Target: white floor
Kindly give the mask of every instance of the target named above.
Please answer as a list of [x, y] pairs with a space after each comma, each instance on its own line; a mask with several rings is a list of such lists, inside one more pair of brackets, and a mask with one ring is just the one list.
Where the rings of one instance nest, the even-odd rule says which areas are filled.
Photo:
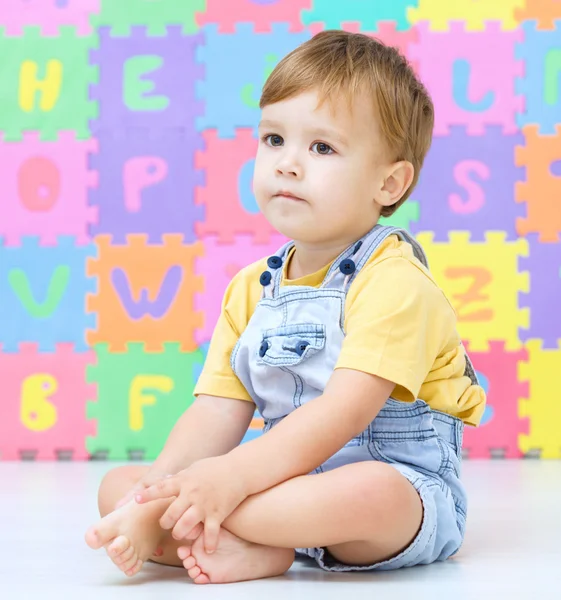
[[323, 572], [312, 563], [299, 561], [282, 577], [259, 581], [226, 585], [195, 586], [183, 570], [149, 563], [137, 577], [129, 579], [116, 570], [103, 551], [92, 551], [83, 542], [86, 527], [97, 520], [96, 492], [103, 473], [120, 463], [96, 462], [0, 463], [0, 599], [28, 600], [33, 598], [66, 600], [98, 598], [173, 599], [198, 598], [226, 600], [230, 598], [305, 599], [357, 598], [418, 600], [423, 599], [478, 600], [484, 598], [504, 599], [561, 600], [561, 461], [464, 461], [464, 479], [471, 498], [465, 544], [457, 557], [444, 563], [387, 573], [336, 574]]

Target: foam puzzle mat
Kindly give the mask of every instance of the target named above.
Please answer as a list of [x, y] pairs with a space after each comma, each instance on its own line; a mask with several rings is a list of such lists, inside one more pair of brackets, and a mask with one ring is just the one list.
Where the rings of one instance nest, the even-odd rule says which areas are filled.
[[[401, 49], [429, 89], [436, 108], [435, 137], [417, 189], [388, 222], [408, 228], [425, 246], [431, 268], [458, 313], [458, 328], [489, 397], [481, 427], [465, 429], [464, 454], [468, 458], [561, 458], [561, 277], [561, 0], [345, 0], [3, 0], [0, 4], [0, 294], [0, 460], [155, 459], [179, 415], [190, 405], [228, 281], [242, 266], [272, 253], [285, 241], [259, 214], [251, 188], [261, 87], [274, 66], [288, 52], [324, 28], [360, 31]], [[263, 420], [256, 414], [245, 440], [259, 436]]]

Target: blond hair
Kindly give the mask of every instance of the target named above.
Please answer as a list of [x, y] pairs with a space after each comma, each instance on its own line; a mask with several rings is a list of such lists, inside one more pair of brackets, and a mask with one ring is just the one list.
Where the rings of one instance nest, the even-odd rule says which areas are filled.
[[410, 195], [418, 181], [420, 170], [431, 144], [434, 121], [434, 108], [429, 94], [399, 50], [366, 35], [338, 30], [328, 30], [318, 34], [292, 51], [279, 62], [265, 83], [260, 100], [260, 108], [283, 100], [312, 89], [317, 89], [321, 103], [342, 91], [351, 103], [355, 93], [365, 90], [372, 95], [375, 109], [379, 117], [379, 127], [394, 161], [407, 160], [414, 166], [414, 179], [402, 198], [392, 206], [382, 208], [381, 215], [387, 217], [394, 213]]

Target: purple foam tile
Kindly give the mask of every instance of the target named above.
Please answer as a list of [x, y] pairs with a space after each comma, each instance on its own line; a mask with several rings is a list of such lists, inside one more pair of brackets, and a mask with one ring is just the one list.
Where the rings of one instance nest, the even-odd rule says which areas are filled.
[[99, 206], [99, 220], [92, 228], [91, 235], [112, 234], [114, 243], [125, 243], [127, 233], [147, 233], [150, 243], [159, 243], [164, 233], [182, 233], [187, 244], [196, 241], [195, 222], [203, 220], [204, 207], [195, 205], [195, 188], [203, 183], [202, 173], [195, 168], [195, 152], [201, 149], [202, 143], [200, 135], [193, 130], [169, 129], [159, 132], [137, 129], [116, 132], [103, 130], [98, 133], [99, 152], [91, 158], [94, 167], [98, 172], [99, 186], [91, 191], [91, 204]]
[[540, 243], [536, 234], [528, 236], [529, 248], [529, 257], [520, 259], [520, 271], [529, 271], [530, 290], [528, 294], [519, 294], [519, 305], [530, 308], [530, 329], [520, 329], [520, 339], [526, 341], [530, 339], [542, 339], [544, 348], [557, 348], [561, 333], [561, 243]]
[[450, 230], [467, 230], [471, 232], [471, 240], [484, 242], [486, 230], [507, 231], [507, 239], [515, 240], [517, 236], [515, 228], [516, 218], [524, 215], [525, 208], [516, 203], [514, 197], [515, 181], [524, 179], [524, 170], [514, 164], [514, 150], [516, 145], [525, 145], [522, 134], [504, 135], [500, 126], [488, 127], [483, 136], [469, 136], [464, 128], [459, 126], [450, 128], [450, 136], [435, 137], [422, 169], [418, 186], [413, 192], [412, 198], [418, 201], [420, 209], [419, 220], [410, 226], [414, 233], [421, 231], [435, 231], [435, 240], [446, 241]]
[[92, 98], [99, 102], [99, 118], [93, 125], [94, 132], [101, 129], [136, 127], [149, 127], [156, 128], [189, 126], [203, 114], [202, 102], [196, 99], [196, 82], [202, 80], [204, 69], [196, 60], [197, 49], [203, 42], [203, 34], [183, 35], [180, 26], [168, 26], [166, 37], [148, 37], [145, 27], [132, 27], [130, 37], [112, 37], [108, 27], [99, 27], [99, 48], [91, 51], [90, 62], [99, 66], [98, 84], [91, 89]]

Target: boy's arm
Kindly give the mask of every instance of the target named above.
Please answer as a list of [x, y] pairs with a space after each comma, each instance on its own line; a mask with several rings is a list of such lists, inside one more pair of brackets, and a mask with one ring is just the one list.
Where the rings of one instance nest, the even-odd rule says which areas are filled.
[[361, 433], [376, 416], [393, 391], [395, 384], [380, 377], [356, 370], [341, 368], [334, 371], [322, 395], [300, 407], [287, 416], [276, 426], [264, 435], [232, 450], [228, 456], [237, 472], [245, 479], [246, 491], [250, 496], [296, 476], [307, 474], [320, 465], [353, 438]]
[[251, 422], [256, 407], [252, 402], [200, 394], [179, 419], [170, 433], [163, 449], [151, 468], [155, 472], [175, 473], [186, 468], [199, 459], [226, 454], [238, 445], [242, 440]]

